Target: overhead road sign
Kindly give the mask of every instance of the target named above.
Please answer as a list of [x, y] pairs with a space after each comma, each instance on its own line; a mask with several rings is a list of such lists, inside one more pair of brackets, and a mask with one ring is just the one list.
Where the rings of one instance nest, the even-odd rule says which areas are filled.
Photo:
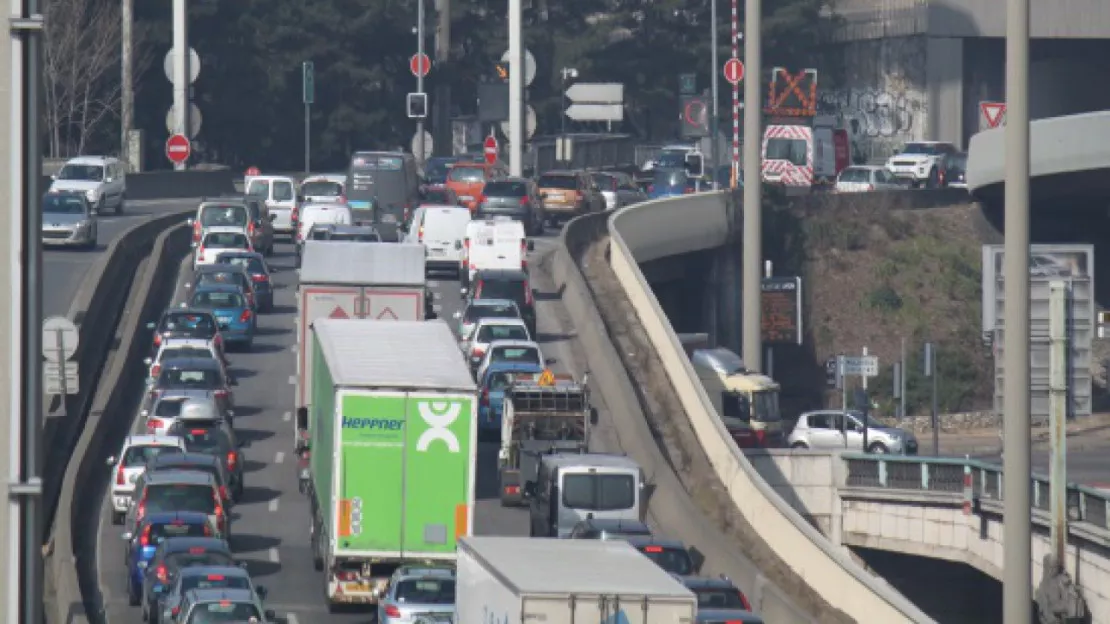
[[566, 91], [566, 97], [572, 103], [565, 112], [569, 118], [576, 121], [623, 121], [624, 85], [620, 83], [577, 83], [570, 86]]

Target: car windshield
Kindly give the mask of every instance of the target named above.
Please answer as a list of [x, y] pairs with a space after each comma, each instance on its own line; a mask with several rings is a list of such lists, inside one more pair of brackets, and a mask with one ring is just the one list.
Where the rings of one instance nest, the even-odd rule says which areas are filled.
[[203, 388], [211, 388], [220, 386], [220, 377], [218, 371], [210, 369], [170, 368], [162, 371], [158, 381], [160, 386], [179, 386]]
[[217, 328], [213, 317], [207, 314], [183, 313], [173, 313], [165, 315], [162, 322], [161, 331], [185, 332], [206, 337], [214, 336]]
[[448, 167], [455, 159], [434, 158], [427, 161], [425, 168], [425, 179], [432, 183], [440, 183], [445, 180], [448, 172]]
[[219, 263], [228, 264], [235, 266], [245, 267], [248, 272], [253, 275], [260, 275], [265, 274], [265, 267], [263, 262], [259, 257], [229, 255], [225, 254], [220, 256]]
[[248, 249], [248, 242], [247, 238], [244, 234], [237, 232], [216, 232], [214, 233], [209, 233], [205, 238], [202, 246], [208, 248]]
[[176, 446], [154, 445], [138, 445], [129, 447], [123, 455], [122, 462], [125, 467], [143, 466], [147, 464], [149, 460], [163, 454], [174, 453], [182, 453], [181, 448]]
[[457, 166], [451, 169], [448, 175], [448, 180], [456, 182], [468, 183], [478, 183], [485, 182], [486, 178], [486, 173], [485, 169], [477, 167]]
[[629, 474], [575, 474], [566, 474], [563, 480], [563, 505], [569, 508], [590, 511], [612, 511], [632, 508], [635, 502], [635, 479]]
[[226, 271], [218, 271], [216, 272], [206, 271], [199, 274], [195, 285], [200, 286], [208, 284], [232, 284], [246, 287], [248, 282], [241, 273]]
[[658, 187], [684, 187], [688, 181], [688, 176], [683, 170], [668, 170], [656, 169], [653, 176], [653, 184]]
[[240, 293], [235, 292], [215, 291], [202, 291], [194, 294], [190, 304], [192, 307], [212, 309], [237, 308], [245, 307], [244, 300]]
[[70, 164], [66, 164], [57, 175], [57, 180], [78, 181], [94, 181], [98, 182], [104, 180], [104, 167], [100, 165]]
[[545, 189], [573, 190], [577, 190], [577, 181], [574, 176], [566, 175], [544, 175], [539, 178], [537, 184], [540, 188]]
[[840, 182], [867, 183], [870, 181], [870, 170], [859, 168], [847, 168], [840, 175]]
[[218, 206], [205, 206], [201, 211], [201, 215], [200, 219], [202, 226], [208, 227], [215, 226], [245, 226], [248, 222], [248, 211], [245, 205], [220, 205]]
[[478, 284], [475, 295], [475, 299], [503, 299], [515, 301], [519, 307], [525, 300], [528, 286], [526, 281], [518, 279], [482, 279]]
[[206, 484], [190, 484], [177, 483], [153, 485], [148, 486], [145, 498], [145, 513], [177, 511], [189, 511], [210, 514], [215, 512], [215, 499], [212, 487]]
[[655, 168], [681, 168], [685, 166], [685, 157], [691, 150], [682, 149], [676, 150], [672, 149], [661, 151], [655, 163]]
[[748, 605], [744, 603], [739, 592], [736, 588], [716, 587], [703, 587], [699, 588], [690, 588], [697, 598], [699, 609], [748, 609]]
[[769, 138], [766, 143], [765, 149], [764, 160], [784, 160], [796, 166], [804, 166], [807, 162], [807, 142], [803, 139]]
[[528, 192], [526, 183], [515, 181], [499, 181], [497, 182], [490, 182], [485, 185], [482, 194], [489, 197], [510, 197], [515, 198], [527, 196]]
[[186, 448], [189, 452], [197, 452], [206, 454], [227, 449], [229, 445], [226, 442], [223, 433], [215, 428], [196, 428], [187, 423], [178, 423], [185, 427], [189, 427], [180, 432], [180, 434], [184, 441]]
[[183, 346], [181, 347], [169, 347], [163, 350], [162, 355], [159, 359], [184, 358], [204, 358], [215, 359], [211, 349], [191, 346]]
[[526, 328], [522, 325], [509, 325], [492, 324], [482, 326], [479, 330], [476, 341], [482, 343], [488, 343], [497, 340], [529, 340]]
[[194, 589], [251, 589], [250, 582], [246, 576], [217, 574], [188, 574], [181, 578], [180, 589], [179, 593], [182, 594]]
[[210, 536], [210, 530], [206, 523], [190, 523], [180, 520], [170, 522], [159, 522], [150, 524], [150, 538], [154, 544], [160, 544], [168, 538], [181, 537], [205, 537]]
[[81, 197], [67, 194], [50, 194], [45, 197], [43, 203], [43, 214], [50, 214], [83, 215], [85, 212], [85, 204]]
[[543, 364], [538, 350], [531, 347], [497, 347], [491, 350], [490, 361], [499, 361], [527, 363], [533, 363], [539, 365]]
[[395, 599], [398, 603], [416, 605], [449, 605], [455, 603], [456, 582], [452, 579], [440, 579], [427, 578], [423, 579], [408, 579], [398, 582], [395, 592]]
[[941, 153], [940, 146], [937, 144], [921, 143], [907, 143], [902, 151], [902, 154], [913, 155], [936, 155]]
[[505, 305], [481, 305], [483, 306], [472, 305], [467, 308], [464, 317], [464, 322], [472, 323], [482, 318], [519, 318], [519, 312], [515, 306]]
[[267, 198], [269, 194], [269, 180], [252, 180], [248, 186], [246, 194], [257, 197]]
[[157, 417], [168, 418], [175, 418], [180, 415], [186, 399], [165, 399], [157, 401], [152, 414]]
[[337, 182], [324, 180], [318, 180], [314, 181], [307, 181], [301, 185], [301, 193], [303, 196], [316, 198], [321, 197], [340, 197], [343, 193], [343, 186]]
[[212, 464], [199, 463], [195, 459], [185, 460], [178, 460], [182, 458], [173, 458], [173, 460], [160, 462], [157, 470], [182, 470], [202, 472], [210, 475], [218, 481], [220, 476], [218, 472], [218, 468]]
[[453, 192], [443, 189], [431, 189], [424, 192], [424, 203], [430, 204], [447, 205], [453, 205], [457, 203], [457, 200]]
[[659, 566], [670, 573], [682, 576], [688, 576], [694, 573], [691, 557], [686, 550], [670, 547], [649, 545], [640, 548], [641, 552]]
[[260, 622], [260, 615], [256, 606], [249, 603], [236, 603], [225, 601], [215, 603], [199, 604], [192, 610], [186, 624], [210, 624], [232, 622], [240, 623], [245, 622]]

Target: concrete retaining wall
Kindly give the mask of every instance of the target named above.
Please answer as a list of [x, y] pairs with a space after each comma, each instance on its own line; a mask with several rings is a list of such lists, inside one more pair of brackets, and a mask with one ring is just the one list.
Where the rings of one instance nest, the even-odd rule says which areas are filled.
[[840, 510], [841, 502], [836, 491], [843, 480], [844, 465], [837, 454], [816, 451], [775, 449], [746, 452], [746, 457], [753, 467], [778, 496], [811, 523], [834, 544], [840, 544], [841, 516]]

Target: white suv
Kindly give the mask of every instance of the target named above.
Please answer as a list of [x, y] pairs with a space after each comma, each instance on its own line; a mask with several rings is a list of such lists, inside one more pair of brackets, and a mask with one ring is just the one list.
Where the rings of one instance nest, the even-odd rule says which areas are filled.
[[109, 207], [114, 208], [115, 215], [122, 213], [126, 195], [126, 175], [122, 164], [117, 158], [96, 156], [84, 156], [70, 159], [53, 178], [49, 191], [76, 191], [84, 193], [95, 213], [105, 213]]
[[901, 152], [891, 157], [886, 164], [886, 168], [896, 177], [907, 180], [915, 187], [923, 186], [929, 188], [935, 188], [939, 186], [943, 177], [946, 158], [959, 152], [953, 144], [945, 142], [928, 141], [908, 142]]

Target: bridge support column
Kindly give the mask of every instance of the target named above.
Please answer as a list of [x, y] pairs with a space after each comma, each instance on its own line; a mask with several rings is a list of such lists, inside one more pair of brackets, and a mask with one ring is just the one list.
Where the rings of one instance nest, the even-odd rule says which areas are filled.
[[742, 299], [741, 282], [741, 264], [742, 256], [739, 243], [730, 243], [713, 251], [713, 289], [716, 295], [716, 308], [717, 314], [715, 324], [718, 345], [729, 349], [738, 354], [741, 352], [741, 303]]

